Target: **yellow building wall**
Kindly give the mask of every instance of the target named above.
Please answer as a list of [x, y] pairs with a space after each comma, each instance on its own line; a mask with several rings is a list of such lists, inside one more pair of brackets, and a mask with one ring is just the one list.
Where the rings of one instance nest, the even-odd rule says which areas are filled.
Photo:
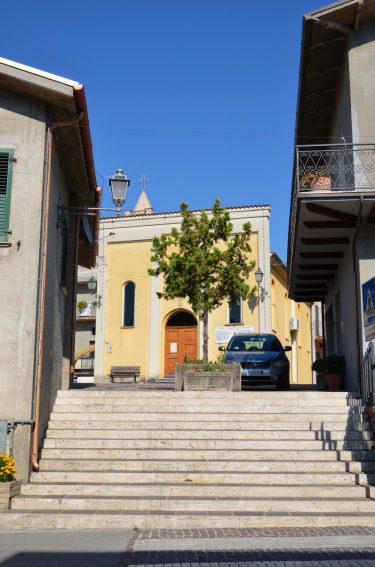
[[[138, 241], [108, 244], [107, 269], [106, 331], [104, 355], [104, 373], [108, 374], [112, 365], [136, 365], [141, 367], [141, 375], [146, 375], [148, 370], [149, 352], [150, 304], [150, 295], [151, 279], [146, 270], [150, 265], [150, 241]], [[135, 327], [124, 328], [122, 324], [123, 310], [123, 292], [124, 284], [130, 281], [135, 282]]]
[[[290, 346], [296, 350], [296, 356], [293, 357], [292, 352], [287, 353], [290, 363], [290, 379], [291, 383], [295, 375], [297, 384], [312, 384], [311, 361], [310, 306], [305, 303], [295, 303], [288, 298], [286, 274], [283, 269], [271, 265], [271, 323], [272, 331], [279, 339], [283, 346]], [[299, 331], [290, 331], [290, 321], [291, 317], [297, 317], [300, 323], [300, 327]]]

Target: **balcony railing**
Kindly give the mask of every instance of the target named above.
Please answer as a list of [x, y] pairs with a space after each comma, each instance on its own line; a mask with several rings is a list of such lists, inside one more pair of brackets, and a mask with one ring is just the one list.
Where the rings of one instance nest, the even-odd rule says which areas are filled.
[[344, 144], [338, 145], [312, 146], [296, 146], [296, 160], [295, 183], [298, 191], [314, 190], [311, 184], [314, 179], [325, 178], [330, 179], [330, 191], [354, 191], [375, 190], [375, 144], [358, 144], [354, 145]]
[[375, 191], [375, 144], [332, 144], [326, 145], [296, 146], [293, 189], [291, 205], [290, 224], [290, 244], [289, 251], [293, 244], [295, 228], [295, 221], [298, 195], [324, 191], [340, 192], [369, 191]]

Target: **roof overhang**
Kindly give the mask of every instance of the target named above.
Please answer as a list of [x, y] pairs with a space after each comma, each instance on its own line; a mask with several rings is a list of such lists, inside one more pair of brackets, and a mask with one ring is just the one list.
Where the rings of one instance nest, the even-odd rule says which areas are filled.
[[330, 282], [336, 281], [340, 262], [344, 256], [346, 250], [353, 242], [357, 227], [361, 223], [375, 223], [375, 209], [373, 192], [368, 193], [350, 192], [328, 192], [312, 195], [308, 193], [298, 195], [296, 211], [296, 226], [298, 226], [298, 237], [294, 239], [289, 278], [289, 296], [296, 301], [323, 301], [328, 293]]
[[333, 111], [345, 61], [347, 43], [347, 39], [350, 34], [359, 28], [362, 23], [375, 18], [375, 0], [343, 0], [303, 15], [303, 25], [296, 126], [295, 139], [297, 144], [313, 144], [326, 143], [330, 135], [334, 115]]
[[[73, 81], [4, 59], [0, 57], [0, 87], [15, 92], [46, 102], [48, 115], [46, 121], [58, 131], [58, 146], [64, 165], [64, 169], [69, 195], [69, 205], [99, 207], [101, 199], [101, 193], [96, 181], [91, 138], [85, 93], [83, 85]], [[96, 251], [96, 245], [92, 246], [84, 242], [79, 253], [79, 264], [88, 267], [95, 265]], [[97, 237], [99, 224], [99, 210], [96, 215], [88, 217], [95, 242]], [[90, 259], [88, 263], [88, 252]]]

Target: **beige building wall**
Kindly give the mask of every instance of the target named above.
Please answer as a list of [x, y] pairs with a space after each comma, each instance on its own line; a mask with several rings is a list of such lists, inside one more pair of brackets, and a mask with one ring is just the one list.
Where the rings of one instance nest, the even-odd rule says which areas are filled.
[[[272, 332], [277, 335], [283, 346], [291, 346], [293, 350], [287, 353], [290, 363], [290, 382], [298, 384], [312, 384], [311, 357], [311, 344], [310, 305], [305, 303], [297, 303], [288, 298], [287, 287], [287, 274], [286, 267], [276, 255], [271, 255], [271, 294], [270, 301], [272, 305], [272, 315], [271, 320]], [[291, 330], [296, 328], [298, 325], [298, 330]]]

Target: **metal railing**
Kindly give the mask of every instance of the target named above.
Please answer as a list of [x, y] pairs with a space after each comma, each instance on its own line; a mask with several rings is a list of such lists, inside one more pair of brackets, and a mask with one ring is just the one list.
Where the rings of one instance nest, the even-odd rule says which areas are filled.
[[375, 191], [375, 144], [340, 144], [318, 145], [296, 145], [290, 217], [289, 238], [289, 254], [293, 247], [295, 228], [297, 204], [297, 200], [299, 193], [314, 195], [314, 185], [318, 185], [317, 189], [334, 192]]

